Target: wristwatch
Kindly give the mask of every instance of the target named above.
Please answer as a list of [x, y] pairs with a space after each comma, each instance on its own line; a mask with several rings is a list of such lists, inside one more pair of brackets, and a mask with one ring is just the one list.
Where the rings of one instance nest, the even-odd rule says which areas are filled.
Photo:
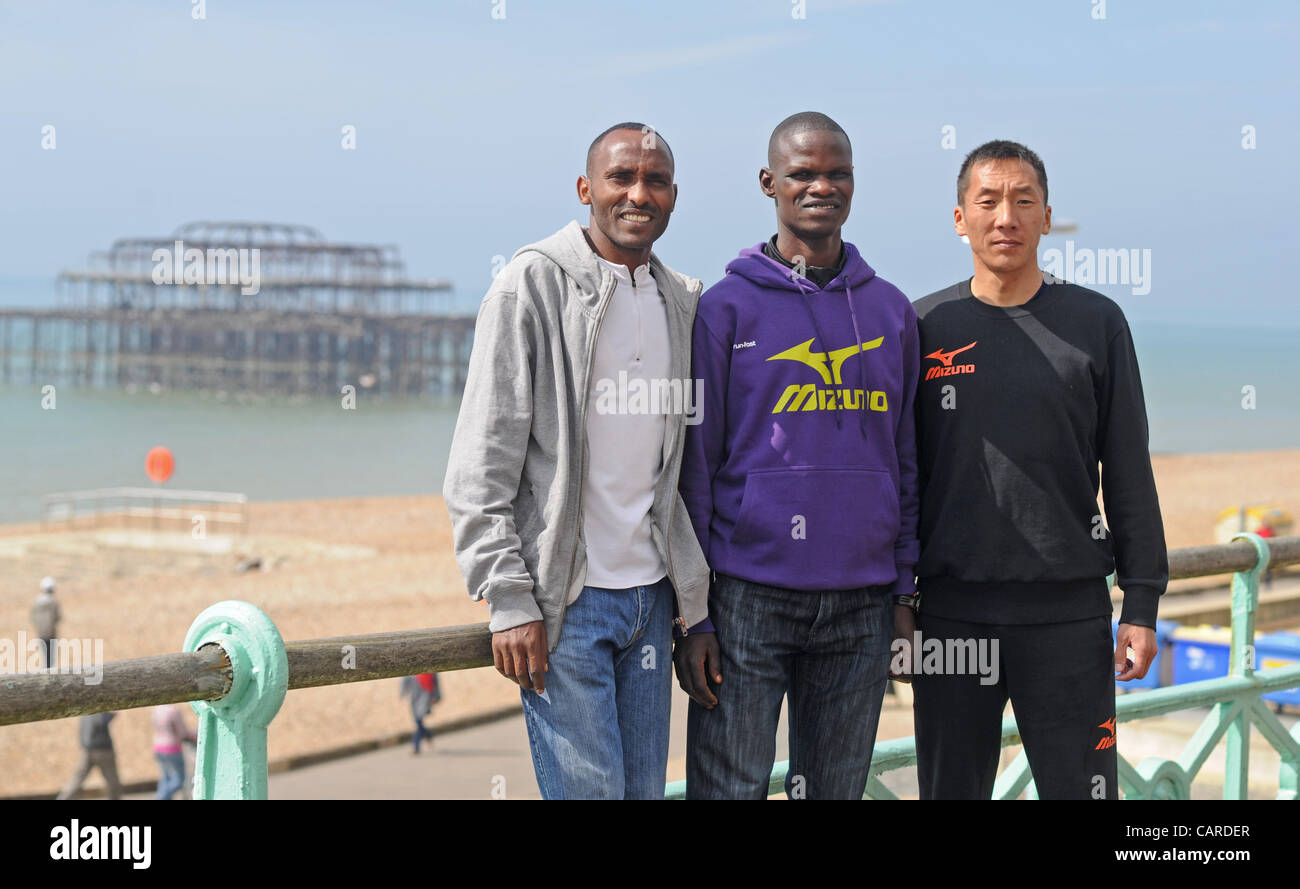
[[896, 605], [908, 608], [914, 612], [919, 612], [920, 593], [908, 596], [895, 596], [894, 599]]

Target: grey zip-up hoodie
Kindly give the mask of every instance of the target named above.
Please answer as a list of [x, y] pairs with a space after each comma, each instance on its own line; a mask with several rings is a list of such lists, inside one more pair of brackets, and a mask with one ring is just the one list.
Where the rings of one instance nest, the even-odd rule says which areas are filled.
[[[586, 573], [585, 543], [582, 538], [581, 490], [587, 461], [585, 428], [592, 363], [601, 322], [617, 283], [613, 274], [601, 266], [576, 220], [549, 238], [520, 249], [496, 278], [480, 306], [465, 390], [452, 444], [443, 495], [452, 520], [455, 553], [472, 600], [487, 600], [493, 633], [543, 619], [550, 650], [558, 643], [567, 603], [581, 587]], [[686, 414], [668, 413], [661, 471], [651, 509], [652, 535], [676, 592], [679, 627], [688, 628], [706, 619], [709, 570], [678, 490]], [[666, 302], [673, 379], [690, 387], [691, 332], [702, 283], [671, 270], [651, 254], [650, 271]]]

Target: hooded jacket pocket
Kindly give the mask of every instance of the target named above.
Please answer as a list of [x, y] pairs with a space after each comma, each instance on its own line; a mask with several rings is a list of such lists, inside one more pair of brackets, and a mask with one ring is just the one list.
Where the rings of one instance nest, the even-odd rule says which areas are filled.
[[845, 589], [890, 582], [895, 575], [894, 548], [900, 525], [898, 488], [887, 470], [846, 467], [811, 467], [752, 470], [747, 475], [740, 513], [730, 541], [732, 551], [763, 575], [783, 578], [786, 586], [803, 589]]

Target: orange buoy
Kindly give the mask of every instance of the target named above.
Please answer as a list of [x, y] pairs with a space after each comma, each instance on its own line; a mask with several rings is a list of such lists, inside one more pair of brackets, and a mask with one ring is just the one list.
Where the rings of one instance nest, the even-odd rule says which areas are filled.
[[146, 471], [149, 478], [156, 483], [163, 483], [171, 477], [174, 469], [174, 458], [169, 448], [158, 446], [151, 449], [146, 456]]

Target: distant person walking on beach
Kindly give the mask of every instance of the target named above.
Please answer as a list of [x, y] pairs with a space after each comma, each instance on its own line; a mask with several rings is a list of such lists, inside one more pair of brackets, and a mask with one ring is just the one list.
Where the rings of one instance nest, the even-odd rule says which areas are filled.
[[[1134, 343], [1121, 308], [1101, 294], [1046, 275], [1037, 267], [1037, 245], [1051, 225], [1046, 172], [1040, 156], [1019, 143], [994, 140], [968, 154], [957, 176], [956, 234], [969, 238], [975, 276], [917, 301], [923, 370], [916, 402], [921, 486], [919, 613], [914, 619], [927, 651], [938, 641], [949, 652], [987, 651], [996, 672], [973, 669], [956, 653], [939, 670], [917, 669], [922, 654], [913, 652], [914, 706], [920, 798], [990, 799], [999, 758], [1004, 705], [1010, 698], [1040, 799], [1118, 799], [1115, 682], [1144, 677], [1158, 649], [1153, 627], [1169, 575], [1166, 543], [1148, 447], [1148, 424]], [[1112, 608], [1106, 578], [1113, 570], [1125, 595], [1115, 642], [1111, 633]], [[902, 612], [897, 635], [907, 641], [913, 629]], [[1099, 483], [1104, 493], [1105, 521], [1097, 502]]]
[[432, 742], [434, 735], [433, 729], [424, 727], [424, 719], [429, 715], [434, 704], [442, 700], [437, 673], [425, 673], [402, 678], [400, 695], [404, 697], [409, 696], [412, 716], [415, 723], [415, 729], [413, 735], [413, 755], [419, 755], [421, 742], [426, 739]]
[[122, 790], [118, 775], [114, 748], [110, 732], [109, 724], [116, 715], [112, 711], [82, 716], [79, 720], [79, 740], [82, 751], [82, 757], [74, 773], [56, 798], [62, 800], [71, 799], [78, 793], [85, 779], [93, 768], [98, 768], [105, 781], [109, 799], [120, 799]]
[[35, 626], [36, 634], [41, 639], [44, 656], [44, 666], [48, 668], [53, 667], [56, 648], [55, 641], [58, 635], [58, 625], [61, 619], [60, 607], [54, 597], [55, 579], [48, 576], [41, 580], [41, 591], [36, 598], [30, 613], [31, 621]]
[[574, 220], [550, 238], [522, 248], [496, 277], [479, 310], [468, 374], [443, 491], [453, 524], [456, 555], [472, 599], [487, 601], [497, 670], [520, 686], [538, 782], [543, 798], [663, 798], [667, 765], [674, 613], [680, 627], [695, 626], [707, 616], [708, 569], [677, 489], [686, 417], [700, 410], [689, 380], [691, 328], [702, 283], [667, 268], [650, 249], [666, 228], [677, 197], [673, 154], [663, 137], [641, 123], [615, 124], [592, 141], [577, 187], [578, 200], [592, 209], [586, 228]]
[[[1263, 520], [1257, 529], [1256, 534], [1268, 543], [1276, 536], [1276, 532], [1268, 520]], [[1264, 572], [1263, 585], [1265, 589], [1270, 588], [1272, 584], [1273, 575], [1272, 560]]]
[[195, 731], [188, 726], [178, 705], [167, 704], [154, 707], [152, 712], [153, 736], [153, 751], [160, 768], [160, 775], [155, 798], [159, 800], [171, 800], [178, 790], [183, 791], [183, 798], [190, 798], [186, 778], [183, 743], [196, 743], [197, 737]]

